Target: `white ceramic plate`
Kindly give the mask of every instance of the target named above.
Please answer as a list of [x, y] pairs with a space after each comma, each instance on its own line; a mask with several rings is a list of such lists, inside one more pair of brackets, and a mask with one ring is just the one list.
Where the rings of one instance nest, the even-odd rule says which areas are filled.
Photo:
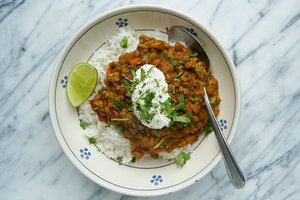
[[209, 172], [220, 160], [221, 156], [219, 148], [214, 134], [210, 134], [207, 138], [200, 137], [198, 141], [193, 145], [193, 150], [191, 158], [184, 167], [179, 168], [172, 162], [165, 161], [158, 159], [149, 159], [129, 165], [120, 165], [97, 151], [96, 146], [89, 144], [87, 137], [82, 134], [82, 130], [79, 125], [77, 110], [71, 106], [67, 98], [65, 89], [68, 76], [75, 64], [82, 61], [87, 61], [100, 46], [105, 42], [105, 38], [115, 35], [118, 31], [119, 27], [129, 26], [134, 30], [151, 35], [151, 32], [159, 30], [165, 34], [166, 28], [175, 25], [180, 25], [188, 28], [204, 45], [211, 63], [212, 70], [219, 82], [219, 93], [222, 100], [220, 107], [221, 111], [218, 118], [229, 143], [230, 143], [236, 131], [240, 110], [240, 94], [234, 65], [229, 57], [221, 46], [213, 36], [200, 24], [186, 15], [170, 9], [154, 6], [142, 5], [119, 8], [106, 13], [96, 18], [80, 29], [64, 48], [55, 66], [51, 79], [49, 95], [49, 110], [54, 131], [59, 142], [65, 153], [74, 165], [84, 174], [89, 178], [100, 185], [111, 190], [129, 195], [144, 196], [149, 196], [160, 195], [174, 192], [184, 188], [196, 182]]

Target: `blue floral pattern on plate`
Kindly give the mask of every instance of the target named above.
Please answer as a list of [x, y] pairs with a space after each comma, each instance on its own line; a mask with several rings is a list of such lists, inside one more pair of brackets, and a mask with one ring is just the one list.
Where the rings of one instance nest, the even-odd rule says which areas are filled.
[[89, 148], [82, 148], [84, 149], [80, 149], [80, 157], [85, 159], [88, 160], [90, 158], [91, 154], [88, 149]]
[[220, 119], [219, 123], [221, 127], [222, 132], [223, 130], [227, 129], [228, 125], [227, 124], [227, 120], [221, 119]]
[[119, 18], [116, 23], [117, 26], [120, 27], [124, 27], [128, 25], [128, 19], [126, 18]]
[[163, 179], [161, 175], [153, 175], [151, 178], [150, 182], [155, 185], [157, 185], [163, 182]]
[[60, 82], [63, 88], [66, 88], [68, 79], [68, 76], [64, 76], [64, 77]]

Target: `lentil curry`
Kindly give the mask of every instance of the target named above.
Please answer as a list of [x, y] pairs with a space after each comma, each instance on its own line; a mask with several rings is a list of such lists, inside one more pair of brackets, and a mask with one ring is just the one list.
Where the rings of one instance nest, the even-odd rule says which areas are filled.
[[[160, 152], [165, 151], [170, 152], [175, 149], [194, 143], [198, 138], [199, 134], [208, 130], [210, 125], [208, 116], [203, 98], [204, 93], [203, 88], [205, 86], [207, 90], [214, 113], [218, 116], [220, 99], [218, 92], [218, 82], [214, 76], [208, 71], [209, 67], [208, 59], [203, 55], [199, 55], [180, 43], [173, 45], [168, 44], [167, 42], [143, 35], [140, 35], [137, 49], [132, 52], [122, 54], [117, 61], [110, 63], [107, 68], [106, 73], [105, 85], [90, 102], [92, 108], [97, 114], [99, 120], [108, 124], [116, 127], [125, 138], [129, 140], [131, 147], [131, 153], [137, 160], [148, 154], [157, 159]], [[143, 125], [133, 112], [132, 105], [131, 94], [134, 87], [134, 82], [133, 80], [135, 72], [145, 64], [151, 64], [163, 72], [166, 81], [168, 85], [167, 89], [170, 97], [168, 103], [173, 112], [178, 117], [168, 126], [161, 129], [152, 129]]]

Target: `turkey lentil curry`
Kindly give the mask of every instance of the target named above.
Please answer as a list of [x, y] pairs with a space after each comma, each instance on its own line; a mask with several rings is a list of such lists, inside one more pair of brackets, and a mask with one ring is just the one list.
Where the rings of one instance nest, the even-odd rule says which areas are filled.
[[[145, 35], [140, 35], [137, 49], [132, 52], [122, 54], [117, 61], [109, 64], [106, 71], [105, 85], [90, 102], [92, 108], [97, 114], [99, 120], [108, 124], [108, 126], [115, 126], [125, 138], [129, 140], [131, 147], [131, 153], [137, 160], [148, 154], [157, 159], [160, 152], [165, 151], [170, 152], [175, 149], [194, 143], [198, 139], [198, 135], [206, 131], [210, 125], [208, 116], [203, 98], [204, 92], [203, 87], [206, 87], [214, 113], [218, 116], [220, 99], [218, 92], [218, 82], [214, 76], [208, 71], [209, 67], [208, 59], [203, 55], [199, 55], [180, 43], [177, 43], [173, 46], [164, 41], [149, 37]], [[160, 129], [153, 129], [146, 126], [137, 118], [133, 111], [134, 104], [131, 97], [133, 91], [140, 80], [135, 79], [137, 70], [146, 64], [152, 64], [164, 74], [167, 85], [166, 91], [170, 97], [163, 104], [165, 109], [161, 112], [165, 112], [170, 119], [169, 125]], [[144, 105], [136, 108], [140, 113], [145, 110], [145, 119], [151, 120], [154, 116], [149, 111], [152, 100], [155, 94], [151, 92], [143, 96], [144, 100]]]

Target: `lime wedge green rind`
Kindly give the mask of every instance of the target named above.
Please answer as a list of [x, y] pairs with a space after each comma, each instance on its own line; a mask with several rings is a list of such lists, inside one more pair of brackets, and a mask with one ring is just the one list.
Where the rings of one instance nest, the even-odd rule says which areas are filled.
[[69, 76], [69, 80], [68, 80], [66, 89], [68, 98], [73, 107], [77, 107], [83, 103], [87, 100], [94, 90], [98, 80], [98, 73], [95, 67], [94, 67], [90, 64], [85, 62], [81, 62], [76, 65], [71, 72]]

